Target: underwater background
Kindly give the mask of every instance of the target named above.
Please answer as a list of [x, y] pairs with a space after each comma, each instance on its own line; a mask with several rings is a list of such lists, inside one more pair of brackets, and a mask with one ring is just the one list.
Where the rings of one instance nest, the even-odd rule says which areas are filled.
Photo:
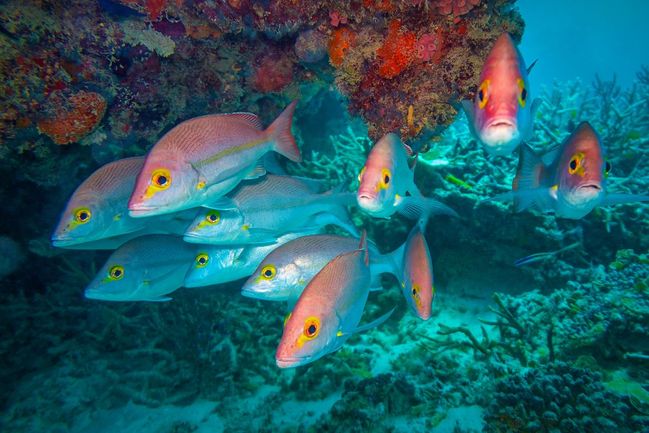
[[[477, 95], [482, 64], [499, 35], [508, 31], [529, 64], [539, 58], [529, 76], [531, 92], [542, 100], [528, 144], [538, 150], [559, 144], [586, 120], [599, 134], [612, 166], [607, 182], [618, 193], [646, 194], [649, 181], [649, 60], [642, 44], [648, 34], [631, 19], [648, 16], [645, 2], [596, 2], [601, 8], [559, 4], [538, 9], [541, 2], [501, 0], [365, 0], [316, 2], [291, 0], [120, 0], [28, 1], [10, 0], [0, 3], [0, 172], [4, 181], [0, 193], [0, 430], [4, 432], [318, 432], [649, 432], [649, 206], [643, 202], [597, 208], [581, 219], [567, 219], [534, 210], [515, 213], [510, 203], [487, 199], [510, 190], [518, 162], [517, 155], [492, 157], [475, 141], [459, 102]], [[304, 161], [277, 160], [288, 174], [322, 180], [327, 188], [359, 189], [357, 178], [375, 141], [392, 131], [418, 153], [414, 179], [421, 192], [452, 207], [460, 217], [434, 215], [424, 229], [436, 280], [431, 319], [423, 321], [411, 312], [395, 279], [382, 277], [382, 290], [371, 292], [363, 316], [364, 323], [396, 308], [389, 319], [376, 328], [351, 336], [342, 348], [310, 364], [290, 369], [279, 369], [274, 358], [287, 312], [286, 304], [241, 297], [242, 280], [208, 287], [178, 289], [168, 302], [109, 302], [84, 298], [84, 291], [111, 254], [109, 250], [67, 250], [53, 247], [50, 240], [62, 210], [77, 186], [104, 163], [148, 152], [164, 134], [186, 119], [213, 113], [253, 112], [268, 126], [292, 100], [298, 100], [292, 128]], [[415, 222], [407, 217], [373, 218], [350, 205], [351, 220], [385, 253], [404, 243]], [[562, 22], [577, 22], [593, 24], [557, 37]], [[569, 51], [544, 51], [562, 37]]]

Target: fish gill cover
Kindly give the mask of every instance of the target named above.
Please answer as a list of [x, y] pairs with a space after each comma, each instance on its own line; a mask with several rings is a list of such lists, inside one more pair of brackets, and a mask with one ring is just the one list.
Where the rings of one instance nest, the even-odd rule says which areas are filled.
[[[623, 89], [613, 81], [565, 82], [541, 89], [534, 86], [534, 70], [511, 77], [484, 68], [498, 39], [508, 32], [515, 50], [525, 26], [513, 0], [204, 1], [163, 0], [7, 1], [0, 6], [0, 171], [3, 177], [0, 244], [0, 406], [0, 430], [16, 432], [352, 431], [516, 432], [649, 431], [649, 238], [647, 204], [609, 205], [647, 199], [649, 69], [642, 67], [633, 86]], [[93, 178], [101, 165], [148, 153], [173, 128], [200, 115], [254, 112], [222, 118], [233, 132], [201, 160], [189, 161], [181, 151], [150, 173], [143, 196], [160, 196], [194, 170], [200, 173], [186, 196], [212, 190], [207, 209], [137, 218], [129, 213], [129, 193], [110, 189], [114, 178]], [[239, 291], [285, 275], [279, 261], [263, 261], [270, 251], [282, 251], [281, 262], [302, 259], [291, 239], [314, 235], [325, 227], [330, 244], [334, 233], [358, 240], [363, 229], [370, 243], [329, 251], [317, 242], [307, 250], [316, 256], [291, 285], [309, 294], [283, 303], [243, 298]], [[61, 227], [76, 228], [109, 213], [111, 235], [67, 251], [51, 247], [50, 237], [72, 192], [80, 203], [102, 203], [102, 213], [76, 203]], [[497, 116], [491, 137], [522, 149], [511, 155], [489, 156], [475, 114], [509, 97], [517, 109], [505, 120]], [[252, 244], [201, 245], [181, 241], [196, 217], [196, 226], [226, 225]], [[188, 269], [208, 269], [213, 259], [239, 280], [205, 288], [179, 289]], [[291, 133], [273, 126], [292, 100], [299, 100], [291, 125], [303, 162], [270, 156], [277, 150], [294, 156]], [[587, 121], [597, 137], [586, 150], [566, 151], [564, 166], [555, 161], [576, 137]], [[225, 180], [201, 167], [232, 157], [236, 173]], [[575, 195], [550, 173], [588, 180]], [[237, 187], [251, 190], [269, 180], [268, 192], [247, 202]], [[294, 331], [299, 337], [285, 343], [290, 357], [274, 360], [275, 349]], [[373, 145], [394, 132], [389, 159]], [[302, 185], [300, 193], [273, 184], [274, 175]], [[533, 124], [533, 132], [521, 145], [514, 126]], [[306, 303], [326, 286], [328, 303]], [[312, 351], [307, 366], [279, 369], [303, 361], [304, 347]], [[74, 191], [85, 179], [93, 179], [93, 192]], [[169, 301], [108, 303], [99, 299], [127, 299]], [[100, 296], [94, 286], [118, 287]], [[502, 94], [498, 80], [514, 83]], [[325, 337], [334, 343], [309, 349]], [[360, 195], [362, 183], [369, 183], [367, 198]], [[584, 206], [566, 211], [564, 201]], [[534, 53], [520, 53], [531, 65]], [[175, 162], [188, 162], [178, 173]], [[133, 172], [126, 185], [137, 183]]]

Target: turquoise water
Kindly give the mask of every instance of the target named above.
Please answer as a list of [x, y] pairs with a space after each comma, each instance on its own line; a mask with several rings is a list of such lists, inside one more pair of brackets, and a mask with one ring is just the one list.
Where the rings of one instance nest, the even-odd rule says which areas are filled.
[[[649, 84], [644, 2], [560, 3], [360, 0], [351, 2], [152, 0], [15, 1], [0, 4], [0, 172], [4, 180], [0, 193], [0, 430], [4, 432], [489, 432], [496, 433], [649, 432], [649, 227], [647, 219]], [[527, 78], [519, 64], [511, 82], [503, 71], [480, 75], [497, 40], [535, 66]], [[516, 112], [491, 130], [474, 121], [509, 97]], [[520, 129], [521, 141], [509, 129], [510, 122]]]

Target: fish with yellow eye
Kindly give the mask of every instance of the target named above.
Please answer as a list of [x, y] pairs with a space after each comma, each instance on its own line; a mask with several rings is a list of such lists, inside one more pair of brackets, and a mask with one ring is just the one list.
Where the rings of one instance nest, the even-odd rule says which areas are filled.
[[431, 316], [432, 304], [434, 299], [435, 293], [433, 282], [433, 270], [432, 261], [428, 245], [421, 228], [418, 224], [413, 227], [406, 242], [403, 257], [403, 265], [402, 290], [405, 298], [412, 311], [423, 320], [428, 320]]
[[[357, 249], [358, 239], [344, 236], [329, 234], [317, 234], [319, 235], [302, 236], [288, 242], [272, 250], [259, 264], [250, 277], [244, 284], [241, 292], [243, 296], [270, 301], [286, 301], [290, 305], [294, 305], [306, 286], [319, 271], [336, 256]], [[372, 243], [368, 241], [371, 279], [370, 285], [372, 289], [381, 287], [381, 274], [389, 273], [401, 280], [401, 266], [403, 255], [403, 246], [388, 254], [381, 255], [377, 247]]]
[[[187, 272], [185, 279], [184, 286], [189, 288], [213, 285], [234, 281], [250, 276], [264, 258], [273, 250], [289, 241], [305, 234], [305, 233], [291, 233], [278, 238], [276, 243], [265, 245], [229, 246], [206, 245], [199, 249], [194, 261]], [[314, 233], [311, 231], [306, 234]]]
[[322, 185], [309, 179], [286, 176], [268, 175], [262, 178], [244, 182], [228, 195], [206, 205], [198, 213], [192, 224], [187, 228], [184, 238], [186, 242], [219, 245], [265, 244], [275, 243], [280, 236], [292, 232], [312, 230], [313, 232], [329, 224], [337, 226], [353, 234], [358, 232], [350, 219], [347, 210], [347, 205], [352, 204], [355, 196], [351, 193], [340, 192], [335, 190], [323, 193], [318, 192]]
[[135, 183], [135, 179], [144, 164], [144, 157], [133, 157], [119, 160], [106, 164], [98, 169], [79, 185], [70, 198], [60, 217], [58, 224], [51, 238], [54, 247], [81, 249], [114, 249], [132, 238], [146, 234], [182, 234], [187, 225], [191, 222], [194, 212], [177, 214], [155, 218], [145, 221], [132, 218], [128, 215], [127, 202]]
[[129, 241], [120, 247], [111, 255], [92, 281], [85, 290], [85, 298], [108, 301], [166, 301], [171, 299], [167, 295], [181, 287], [190, 264], [196, 255], [197, 246], [183, 242], [181, 237], [168, 235], [150, 235], [136, 238]]
[[409, 166], [408, 159], [412, 152], [400, 139], [395, 133], [389, 133], [384, 136], [373, 146], [359, 175], [359, 186], [356, 197], [358, 206], [366, 213], [373, 217], [388, 218], [397, 213], [401, 214], [410, 218], [427, 221], [429, 216], [435, 214], [444, 214], [458, 217], [457, 212], [440, 202], [422, 195], [414, 182], [414, 169]]
[[494, 155], [509, 155], [524, 141], [532, 136], [534, 118], [542, 100], [537, 98], [532, 101], [528, 75], [535, 63], [527, 68], [521, 54], [508, 33], [503, 33], [496, 41], [484, 63], [480, 78], [480, 84], [473, 102], [466, 100], [462, 102], [472, 134], [483, 146], [488, 153]]
[[387, 320], [392, 311], [365, 325], [358, 326], [368, 297], [370, 280], [369, 255], [364, 233], [360, 245], [357, 249], [337, 256], [324, 266], [311, 280], [302, 293], [285, 323], [283, 334], [275, 355], [276, 363], [281, 369], [305, 365], [339, 349], [352, 334], [374, 327]]
[[513, 199], [515, 210], [520, 211], [529, 208], [536, 208], [544, 212], [554, 212], [557, 216], [572, 219], [580, 219], [589, 213], [597, 206], [636, 202], [649, 201], [649, 195], [621, 194], [608, 192], [607, 179], [612, 166], [605, 156], [605, 151], [598, 135], [588, 122], [582, 122], [561, 144], [539, 156], [527, 144], [522, 147], [516, 176], [513, 182], [513, 191], [492, 198], [501, 201]]
[[157, 142], [148, 154], [128, 203], [129, 214], [133, 217], [145, 217], [173, 212], [202, 205], [225, 195], [234, 188], [244, 179], [254, 179], [264, 175], [266, 170], [262, 162], [268, 152], [275, 151], [296, 162], [301, 161], [301, 156], [291, 132], [292, 117], [297, 101], [293, 101], [268, 128], [264, 130], [258, 117], [250, 113], [240, 113], [207, 115], [187, 120], [174, 127]]

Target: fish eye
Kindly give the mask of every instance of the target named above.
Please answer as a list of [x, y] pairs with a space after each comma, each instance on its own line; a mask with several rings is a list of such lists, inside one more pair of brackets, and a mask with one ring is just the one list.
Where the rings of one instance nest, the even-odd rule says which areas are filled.
[[391, 172], [389, 169], [385, 168], [386, 169], [383, 169], [381, 174], [380, 187], [385, 190], [388, 186], [391, 180]]
[[477, 93], [478, 97], [479, 108], [484, 109], [487, 103], [488, 99], [488, 91], [490, 83], [490, 79], [489, 81], [488, 79], [483, 81], [479, 88]]
[[276, 273], [276, 269], [274, 265], [268, 265], [264, 267], [263, 267], [261, 271], [261, 276], [263, 279], [270, 280], [275, 277]]
[[308, 339], [313, 339], [318, 335], [320, 327], [320, 322], [318, 318], [314, 317], [310, 317], [305, 320], [303, 335]]
[[579, 171], [584, 154], [580, 153], [575, 153], [571, 158], [569, 162], [568, 169], [569, 174], [571, 175], [576, 174], [574, 173], [580, 174], [584, 171], [580, 172]]
[[158, 169], [153, 171], [151, 179], [152, 185], [160, 189], [166, 189], [170, 186], [172, 179], [169, 170], [165, 169]]
[[78, 223], [82, 224], [86, 223], [90, 220], [92, 215], [89, 209], [87, 208], [80, 208], [75, 210], [74, 216], [74, 220]]
[[524, 79], [519, 78], [517, 81], [518, 89], [519, 89], [518, 100], [520, 106], [524, 108], [526, 104], [527, 94], [527, 92], [525, 84], [523, 80]]
[[209, 255], [205, 253], [201, 253], [196, 257], [195, 261], [196, 263], [196, 267], [201, 268], [205, 267], [209, 261]]
[[606, 161], [605, 164], [605, 174], [608, 175], [612, 168], [611, 163], [608, 161]]
[[206, 221], [211, 224], [217, 224], [220, 220], [220, 212], [216, 210], [212, 210], [206, 214]]
[[366, 169], [366, 167], [363, 167], [358, 176], [358, 181], [361, 182], [362, 182], [362, 179]]
[[120, 265], [115, 265], [110, 268], [109, 273], [109, 278], [113, 280], [120, 280], [124, 275], [124, 268]]

